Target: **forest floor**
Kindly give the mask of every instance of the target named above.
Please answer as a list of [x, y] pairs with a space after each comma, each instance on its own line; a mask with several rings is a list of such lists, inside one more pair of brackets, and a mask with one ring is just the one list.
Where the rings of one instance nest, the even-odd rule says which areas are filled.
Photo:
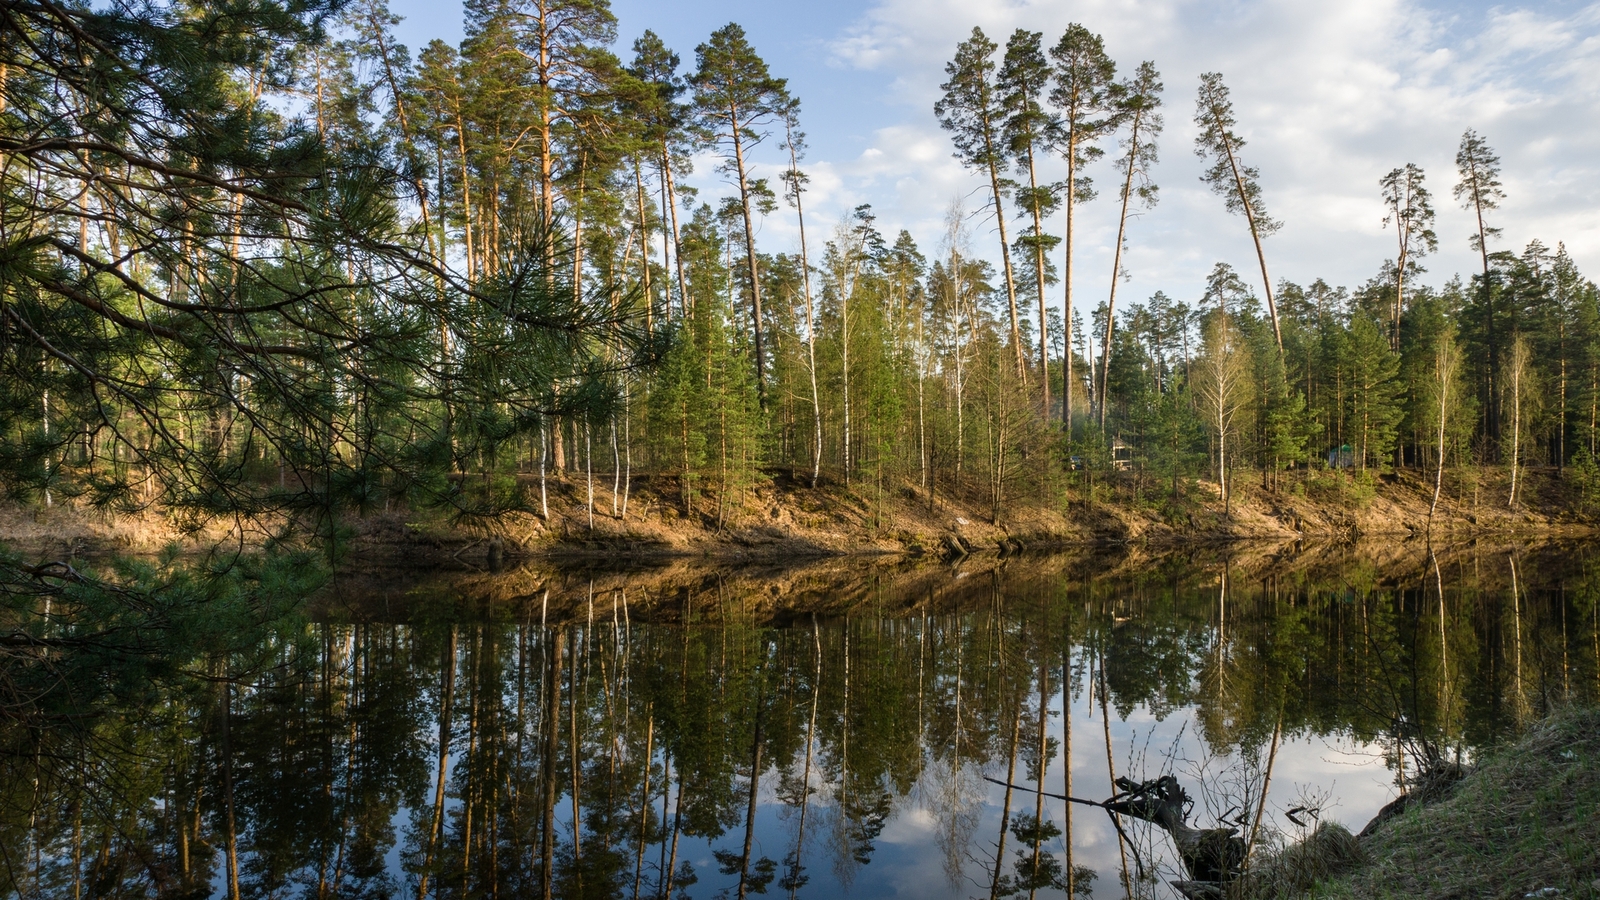
[[[1169, 481], [1127, 472], [1053, 489], [1052, 494], [1007, 497], [998, 518], [982, 487], [930, 496], [913, 481], [845, 484], [825, 478], [817, 488], [786, 470], [771, 471], [725, 498], [703, 491], [686, 507], [675, 480], [636, 476], [625, 501], [611, 493], [612, 478], [595, 477], [592, 516], [586, 479], [572, 474], [547, 479], [548, 516], [519, 512], [464, 524], [440, 513], [379, 513], [346, 521], [346, 549], [357, 556], [423, 565], [449, 559], [479, 563], [487, 557], [554, 557], [614, 562], [685, 557], [748, 562], [872, 554], [952, 556], [1102, 545], [1173, 547], [1245, 541], [1346, 541], [1384, 535], [1421, 536], [1430, 530], [1431, 473], [1405, 469], [1380, 475], [1345, 472], [1285, 472], [1276, 486], [1262, 486], [1259, 473], [1238, 472], [1231, 481], [1233, 496], [1225, 510], [1215, 482], [1191, 482], [1175, 496]], [[1507, 505], [1507, 471], [1481, 468], [1449, 471], [1430, 532], [1453, 541], [1482, 535], [1556, 537], [1594, 533], [1600, 518], [1582, 507], [1568, 480], [1552, 467], [1524, 470], [1516, 507]], [[226, 523], [186, 536], [158, 516], [118, 517], [59, 504], [52, 508], [0, 507], [0, 541], [30, 556], [118, 551], [149, 554], [175, 542], [198, 550], [224, 539], [257, 544], [262, 537], [228, 532]], [[540, 505], [537, 478], [522, 475], [521, 486], [532, 507]]]

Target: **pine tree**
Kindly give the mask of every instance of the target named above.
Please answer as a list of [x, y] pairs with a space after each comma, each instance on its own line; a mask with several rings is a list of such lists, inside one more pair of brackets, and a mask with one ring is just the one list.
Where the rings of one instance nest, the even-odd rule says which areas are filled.
[[[472, 225], [475, 214], [471, 187], [468, 142], [472, 130], [467, 121], [468, 98], [461, 79], [459, 54], [442, 40], [434, 40], [422, 51], [419, 67], [408, 89], [417, 99], [416, 105], [420, 119], [419, 129], [434, 150], [440, 225], [440, 256], [449, 259], [448, 227], [452, 217], [446, 203], [458, 204], [463, 260], [466, 278], [472, 282], [478, 274]], [[441, 340], [441, 354], [447, 357], [449, 353], [447, 336]]]
[[[1113, 274], [1107, 308], [1105, 346], [1111, 346], [1117, 285], [1123, 276], [1122, 257], [1130, 208], [1135, 199], [1147, 209], [1155, 206], [1159, 187], [1150, 179], [1150, 170], [1158, 160], [1156, 140], [1163, 128], [1163, 118], [1159, 113], [1162, 84], [1152, 62], [1143, 62], [1133, 78], [1117, 85], [1112, 93], [1114, 117], [1128, 136], [1121, 142], [1124, 152], [1116, 164], [1124, 175], [1119, 194], [1121, 202], [1118, 231], [1113, 260]], [[1107, 388], [1108, 366], [1102, 368], [1100, 394], [1104, 396]], [[1102, 402], [1099, 417], [1101, 428], [1105, 427], [1106, 409]]]
[[697, 116], [712, 142], [723, 153], [724, 169], [736, 176], [745, 240], [745, 255], [752, 319], [757, 390], [763, 410], [767, 404], [766, 370], [760, 283], [755, 245], [753, 210], [755, 206], [747, 156], [751, 149], [767, 137], [766, 127], [783, 118], [790, 101], [785, 80], [771, 76], [765, 63], [750, 46], [740, 25], [729, 23], [696, 48], [698, 68], [691, 79]]
[[[654, 32], [647, 30], [633, 44], [634, 57], [628, 72], [645, 87], [636, 112], [641, 140], [651, 145], [656, 166], [660, 197], [660, 215], [663, 222], [663, 261], [672, 260], [670, 267], [678, 290], [680, 314], [687, 314], [689, 301], [685, 273], [681, 258], [681, 236], [677, 214], [678, 204], [676, 177], [689, 171], [688, 150], [692, 144], [689, 136], [692, 109], [679, 99], [688, 89], [686, 81], [678, 74], [679, 56], [669, 50]], [[671, 306], [669, 289], [667, 308]]]
[[1434, 218], [1430, 194], [1423, 185], [1424, 175], [1420, 168], [1408, 162], [1403, 168], [1394, 168], [1380, 180], [1383, 200], [1389, 212], [1383, 221], [1386, 228], [1391, 221], [1395, 224], [1398, 247], [1396, 262], [1395, 298], [1390, 323], [1391, 348], [1397, 353], [1400, 348], [1400, 322], [1405, 300], [1406, 275], [1422, 272], [1416, 261], [1437, 248], [1437, 240], [1431, 226]]
[[1072, 293], [1074, 265], [1074, 213], [1076, 204], [1094, 199], [1091, 179], [1081, 170], [1104, 153], [1095, 143], [1113, 130], [1115, 122], [1110, 109], [1110, 92], [1115, 74], [1115, 65], [1105, 53], [1102, 37], [1073, 22], [1051, 50], [1054, 81], [1049, 100], [1059, 113], [1059, 146], [1067, 166], [1066, 185], [1061, 197], [1066, 212], [1063, 321], [1068, 333], [1063, 341], [1069, 349], [1065, 356], [1063, 378], [1063, 422], [1070, 433], [1072, 421], [1074, 384], [1071, 328], [1075, 320]]
[[1279, 354], [1283, 352], [1282, 334], [1261, 240], [1277, 231], [1281, 224], [1268, 216], [1261, 195], [1258, 170], [1243, 164], [1237, 155], [1246, 142], [1233, 131], [1236, 121], [1230, 95], [1220, 73], [1203, 73], [1201, 77], [1194, 122], [1201, 130], [1195, 141], [1196, 155], [1213, 162], [1201, 178], [1214, 192], [1224, 197], [1227, 210], [1245, 216], [1258, 257], [1268, 309]]
[[1006, 170], [1006, 153], [1001, 131], [1006, 115], [1000, 91], [996, 83], [993, 56], [998, 47], [976, 26], [970, 38], [958, 45], [955, 58], [944, 67], [950, 79], [940, 87], [944, 93], [933, 109], [943, 128], [951, 133], [956, 149], [954, 156], [967, 166], [981, 171], [988, 176], [1000, 245], [1011, 340], [1019, 376], [1026, 370], [1016, 302], [1016, 284], [1005, 223], [1003, 195], [1013, 184], [1001, 174]]
[[[558, 165], [573, 166], [575, 154], [562, 151], [562, 132], [580, 131], [594, 126], [590, 119], [617, 63], [605, 48], [615, 40], [617, 23], [608, 0], [468, 0], [472, 3], [494, 3], [496, 18], [504, 17], [508, 27], [515, 28], [516, 50], [526, 63], [526, 78], [519, 86], [518, 101], [531, 105], [534, 117], [529, 130], [535, 140], [537, 203], [540, 216], [548, 226], [556, 216], [555, 187], [561, 175]], [[521, 138], [518, 132], [504, 134], [505, 141]]]
[[1501, 229], [1486, 225], [1484, 213], [1496, 209], [1505, 196], [1499, 177], [1499, 159], [1482, 137], [1469, 128], [1463, 135], [1456, 156], [1459, 179], [1453, 191], [1455, 197], [1465, 209], [1473, 213], [1477, 227], [1468, 242], [1472, 249], [1480, 253], [1482, 261], [1481, 297], [1487, 348], [1488, 385], [1485, 407], [1487, 431], [1491, 441], [1498, 440], [1500, 433], [1500, 409], [1498, 403], [1500, 380], [1499, 370], [1501, 350], [1494, 312], [1494, 293], [1488, 246], [1489, 239], [1500, 236]]
[[1048, 355], [1049, 332], [1046, 312], [1047, 256], [1059, 239], [1045, 233], [1043, 223], [1059, 204], [1059, 185], [1039, 182], [1037, 160], [1057, 138], [1057, 121], [1040, 103], [1048, 85], [1050, 69], [1041, 48], [1042, 33], [1018, 29], [1008, 41], [997, 81], [1005, 117], [1002, 127], [1002, 139], [1011, 157], [1027, 173], [1028, 187], [1018, 189], [1015, 198], [1020, 208], [1031, 217], [1031, 225], [1017, 240], [1017, 248], [1026, 253], [1032, 263], [1038, 311], [1039, 365], [1043, 416], [1049, 418], [1051, 409]]

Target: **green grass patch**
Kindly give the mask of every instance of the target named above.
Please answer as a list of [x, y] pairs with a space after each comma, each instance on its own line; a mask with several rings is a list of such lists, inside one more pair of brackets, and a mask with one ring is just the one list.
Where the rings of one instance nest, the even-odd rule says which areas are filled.
[[1360, 842], [1361, 862], [1345, 876], [1318, 884], [1306, 892], [1279, 889], [1260, 896], [1305, 896], [1335, 900], [1350, 898], [1404, 898], [1408, 900], [1444, 900], [1448, 898], [1523, 898], [1537, 891], [1556, 890], [1537, 895], [1573, 899], [1600, 898], [1600, 723], [1600, 709], [1566, 709], [1533, 727], [1520, 740], [1487, 755], [1445, 800], [1409, 809]]

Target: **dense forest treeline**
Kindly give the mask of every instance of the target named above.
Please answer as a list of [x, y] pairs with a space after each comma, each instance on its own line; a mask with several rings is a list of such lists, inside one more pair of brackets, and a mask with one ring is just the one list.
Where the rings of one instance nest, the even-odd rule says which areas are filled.
[[[1123, 566], [1104, 558], [1022, 560], [955, 579], [943, 566], [855, 568], [795, 605], [771, 611], [765, 579], [720, 577], [643, 584], [596, 573], [517, 573], [509, 602], [505, 580], [412, 593], [409, 615], [362, 598], [359, 580], [326, 604], [332, 619], [291, 618], [237, 634], [225, 668], [205, 653], [177, 660], [217, 677], [199, 680], [168, 669], [134, 682], [73, 675], [77, 702], [41, 710], [74, 714], [93, 703], [106, 713], [48, 729], [0, 727], [0, 832], [10, 853], [0, 889], [23, 896], [85, 895], [683, 897], [832, 894], [907, 838], [886, 828], [917, 814], [929, 818], [919, 864], [943, 869], [951, 891], [1013, 897], [1089, 887], [1081, 862], [1097, 848], [1058, 840], [1069, 818], [1100, 815], [1015, 791], [1005, 818], [982, 815], [997, 796], [984, 775], [1090, 798], [1108, 788], [1107, 763], [1129, 775], [1130, 747], [1101, 742], [1103, 721], [1188, 716], [1204, 752], [1266, 764], [1268, 744], [1316, 735], [1381, 744], [1392, 768], [1405, 765], [1396, 740], [1481, 749], [1557, 704], [1593, 700], [1600, 688], [1599, 588], [1593, 558], [1552, 548], [1504, 553], [1482, 546], [1396, 565], [1330, 560], [1153, 559]], [[1289, 809], [1305, 770], [1281, 756], [1270, 809]], [[1180, 766], [1203, 822], [1237, 814]], [[54, 674], [38, 668], [10, 686], [35, 691]], [[1118, 872], [1100, 867], [1095, 893], [1117, 890]], [[1077, 738], [1062, 743], [1065, 699]], [[1177, 764], [1151, 756], [1149, 770]]]
[[[414, 55], [393, 37], [398, 20], [380, 0], [314, 1], [228, 12], [204, 7], [19, 4], [7, 13], [0, 71], [0, 184], [4, 205], [3, 484], [12, 498], [49, 505], [66, 495], [114, 511], [156, 506], [195, 526], [218, 514], [282, 514], [327, 533], [344, 510], [443, 508], [465, 520], [548, 507], [547, 478], [603, 479], [620, 497], [610, 514], [626, 518], [631, 485], [644, 477], [692, 511], [698, 498], [735, 496], [773, 466], [842, 483], [899, 484], [984, 504], [998, 523], [1016, 500], [1054, 505], [1092, 491], [1117, 446], [1180, 503], [1204, 477], [1229, 501], [1233, 469], [1253, 468], [1269, 488], [1297, 466], [1354, 468], [1510, 466], [1513, 505], [1519, 464], [1571, 464], [1599, 491], [1594, 455], [1600, 427], [1600, 295], [1560, 244], [1498, 250], [1499, 160], [1481, 135], [1463, 135], [1453, 193], [1472, 215], [1483, 270], [1428, 286], [1420, 263], [1438, 244], [1425, 172], [1405, 163], [1377, 181], [1397, 251], [1356, 289], [1270, 280], [1265, 239], [1276, 229], [1221, 74], [1202, 75], [1194, 112], [1206, 182], [1252, 236], [1258, 257], [1243, 272], [1217, 262], [1202, 297], [1143, 299], [1073, 295], [1073, 228], [1101, 177], [1119, 213], [1118, 261], [1151, 206], [1166, 90], [1152, 61], [1123, 76], [1100, 37], [1074, 23], [1054, 42], [1020, 29], [1001, 47], [977, 30], [955, 50], [936, 112], [960, 158], [986, 185], [984, 209], [952, 208], [934, 246], [882, 231], [869, 205], [830, 225], [808, 222], [802, 105], [732, 23], [695, 48], [692, 64], [647, 31], [624, 53], [604, 0], [470, 1], [462, 45], [434, 41]], [[684, 180], [709, 158], [736, 192], [703, 203]], [[757, 240], [762, 220], [793, 215], [799, 244], [775, 248]], [[1001, 239], [998, 270], [981, 255], [980, 213]], [[755, 176], [755, 154], [785, 160], [776, 180]]]

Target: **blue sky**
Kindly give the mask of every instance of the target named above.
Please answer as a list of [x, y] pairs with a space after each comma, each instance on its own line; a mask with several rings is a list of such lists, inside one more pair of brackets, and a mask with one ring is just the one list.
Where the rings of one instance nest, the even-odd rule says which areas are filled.
[[[947, 59], [976, 24], [1000, 44], [1018, 26], [1042, 31], [1050, 43], [1074, 20], [1101, 34], [1123, 74], [1152, 59], [1164, 77], [1166, 126], [1155, 175], [1161, 203], [1130, 226], [1119, 305], [1160, 291], [1193, 303], [1215, 261], [1227, 261], [1246, 274], [1257, 271], [1247, 231], [1197, 179], [1203, 164], [1192, 154], [1194, 93], [1200, 72], [1221, 70], [1234, 95], [1247, 162], [1260, 168], [1267, 208], [1285, 227], [1265, 243], [1272, 277], [1358, 286], [1394, 255], [1392, 231], [1384, 231], [1376, 181], [1390, 168], [1412, 161], [1424, 167], [1438, 214], [1439, 253], [1423, 261], [1434, 284], [1478, 264], [1466, 241], [1472, 223], [1451, 199], [1454, 151], [1464, 129], [1474, 127], [1500, 152], [1507, 199], [1493, 220], [1506, 232], [1494, 249], [1520, 250], [1530, 239], [1565, 243], [1589, 277], [1600, 276], [1600, 3], [1554, 2], [1529, 5], [1431, 4], [1394, 0], [1309, 3], [1302, 0], [1033, 0], [873, 0], [868, 4], [821, 0], [790, 4], [620, 1], [613, 6], [620, 23], [619, 54], [646, 28], [653, 29], [692, 66], [694, 46], [729, 20], [743, 25], [755, 47], [801, 99], [810, 143], [807, 229], [827, 230], [858, 203], [872, 204], [887, 235], [907, 227], [928, 252], [936, 250], [951, 200], [962, 197], [972, 219], [973, 248], [998, 260], [997, 240], [983, 211], [983, 181], [956, 163], [932, 113]], [[1103, 197], [1082, 208], [1075, 294], [1092, 301], [1109, 287], [1116, 218], [1108, 168], [1098, 173]], [[460, 3], [390, 0], [405, 20], [400, 37], [415, 50], [434, 37], [460, 41]], [[761, 225], [762, 249], [781, 252], [797, 244], [792, 218], [784, 208]], [[729, 190], [705, 160], [692, 179], [707, 200]], [[775, 139], [756, 159], [776, 168], [779, 150]]]

